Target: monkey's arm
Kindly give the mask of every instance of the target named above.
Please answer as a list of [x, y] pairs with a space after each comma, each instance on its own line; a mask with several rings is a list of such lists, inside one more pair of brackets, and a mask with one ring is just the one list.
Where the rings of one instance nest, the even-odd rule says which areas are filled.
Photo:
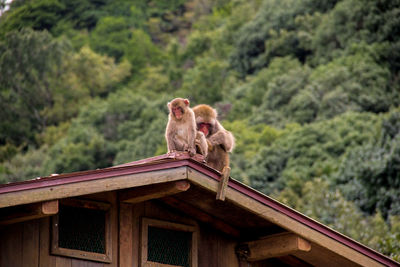
[[[209, 142], [209, 151], [211, 151], [213, 146], [220, 145], [224, 148], [225, 151], [230, 152], [233, 150], [234, 144], [234, 138], [231, 132], [228, 131], [224, 129], [221, 129], [214, 134], [208, 138]], [[210, 146], [211, 144], [211, 148]]]
[[204, 133], [200, 131], [198, 131], [196, 133], [196, 137], [195, 142], [196, 146], [199, 148], [199, 153], [202, 154], [206, 159], [208, 152], [208, 142], [205, 137]]
[[165, 135], [167, 143], [168, 152], [171, 152], [176, 150], [176, 146], [175, 142], [176, 140], [175, 135], [175, 131], [173, 131], [173, 127], [169, 124], [168, 124], [166, 129], [166, 133]]
[[193, 127], [190, 127], [189, 131], [188, 132], [188, 145], [187, 149], [192, 157], [193, 156], [196, 154], [196, 147], [195, 143], [197, 131], [196, 129], [196, 125], [194, 119], [193, 120]]

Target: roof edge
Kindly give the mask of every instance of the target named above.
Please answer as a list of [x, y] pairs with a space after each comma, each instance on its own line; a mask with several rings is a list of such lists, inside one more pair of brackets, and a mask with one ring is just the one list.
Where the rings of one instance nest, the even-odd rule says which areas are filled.
[[236, 180], [231, 180], [228, 185], [232, 188], [248, 196], [297, 221], [308, 227], [333, 239], [340, 243], [357, 251], [382, 264], [389, 266], [400, 266], [400, 263], [387, 256], [382, 254], [343, 234], [313, 219], [266, 195]]

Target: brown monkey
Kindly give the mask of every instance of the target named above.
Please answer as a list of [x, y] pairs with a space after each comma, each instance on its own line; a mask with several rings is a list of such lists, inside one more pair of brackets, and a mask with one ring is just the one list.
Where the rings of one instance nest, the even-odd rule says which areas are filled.
[[207, 144], [205, 139], [204, 134], [198, 132], [196, 128], [195, 116], [194, 115], [193, 110], [189, 107], [190, 103], [188, 99], [176, 98], [168, 103], [169, 113], [169, 119], [167, 124], [165, 137], [167, 142], [168, 152], [179, 151], [188, 151], [192, 157], [196, 152], [196, 144], [199, 148], [199, 152], [206, 156], [207, 150]]
[[229, 167], [230, 160], [229, 159], [229, 153], [233, 150], [235, 142], [232, 133], [228, 131], [221, 125], [217, 119], [217, 111], [208, 105], [202, 104], [194, 107], [193, 110], [195, 116], [197, 127], [199, 131], [203, 132], [207, 140], [208, 146], [208, 155], [206, 158], [206, 163], [213, 168], [223, 172], [224, 167]]

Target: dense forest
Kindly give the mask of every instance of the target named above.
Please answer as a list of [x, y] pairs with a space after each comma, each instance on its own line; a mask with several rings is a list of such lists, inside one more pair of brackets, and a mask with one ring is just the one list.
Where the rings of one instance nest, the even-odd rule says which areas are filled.
[[166, 153], [164, 134], [167, 118], [167, 102], [176, 97], [189, 98], [192, 106], [204, 102], [215, 107], [224, 126], [235, 134], [237, 146], [231, 156], [233, 177], [319, 221], [395, 259], [400, 261], [400, 0], [172, 0], [13, 0], [6, 12], [7, 1], [1, 1], [0, 36], [0, 183], [31, 179], [51, 174], [101, 168]]

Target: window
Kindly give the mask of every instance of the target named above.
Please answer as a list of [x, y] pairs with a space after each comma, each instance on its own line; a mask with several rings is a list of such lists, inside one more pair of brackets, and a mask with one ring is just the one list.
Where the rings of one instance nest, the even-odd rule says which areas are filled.
[[110, 221], [110, 204], [100, 202], [72, 199], [60, 201], [59, 213], [53, 219], [52, 252], [53, 254], [73, 257], [104, 262], [111, 262], [111, 246]]
[[142, 267], [149, 266], [172, 266], [197, 267], [197, 230], [196, 226], [192, 226], [157, 220], [147, 218], [143, 218], [142, 221]]

